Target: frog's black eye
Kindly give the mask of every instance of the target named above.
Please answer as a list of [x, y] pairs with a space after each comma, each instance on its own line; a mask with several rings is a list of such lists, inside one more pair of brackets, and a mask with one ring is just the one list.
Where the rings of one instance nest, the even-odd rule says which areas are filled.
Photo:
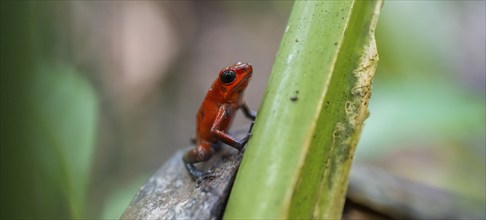
[[234, 71], [230, 70], [225, 70], [220, 76], [220, 80], [224, 83], [230, 83], [234, 81], [236, 77], [236, 73]]

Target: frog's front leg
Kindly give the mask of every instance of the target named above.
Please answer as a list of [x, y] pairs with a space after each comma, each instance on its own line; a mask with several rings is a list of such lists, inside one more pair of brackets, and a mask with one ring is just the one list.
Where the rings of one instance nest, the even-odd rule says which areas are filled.
[[226, 133], [225, 132], [221, 127], [221, 125], [229, 120], [230, 120], [231, 114], [231, 106], [229, 105], [222, 105], [219, 109], [215, 120], [211, 129], [211, 134], [213, 134], [216, 139], [222, 142], [235, 148], [240, 151], [242, 150], [244, 146], [247, 143], [249, 136], [248, 134], [245, 138], [241, 139], [243, 140], [238, 140]]
[[193, 148], [189, 150], [184, 154], [183, 159], [186, 169], [194, 180], [200, 181], [210, 174], [210, 173], [205, 172], [198, 170], [195, 166], [194, 168], [194, 163], [197, 163], [206, 161], [210, 159], [214, 152], [210, 144], [205, 142], [198, 144]]
[[242, 110], [245, 116], [253, 121], [256, 119], [256, 114], [258, 114], [254, 111], [250, 110], [250, 109], [244, 100], [241, 104], [240, 107]]
[[253, 129], [254, 122], [256, 118], [256, 112], [251, 110], [250, 109], [244, 100], [239, 107], [241, 108], [243, 112], [246, 117], [252, 120], [252, 122], [249, 129], [247, 138], [248, 136], [248, 139], [250, 135], [251, 137], [252, 131], [252, 127]]

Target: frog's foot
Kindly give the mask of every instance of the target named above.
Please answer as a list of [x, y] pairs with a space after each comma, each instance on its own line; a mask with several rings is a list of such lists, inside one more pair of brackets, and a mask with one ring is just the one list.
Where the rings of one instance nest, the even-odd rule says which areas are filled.
[[217, 176], [211, 172], [213, 171], [208, 171], [202, 174], [202, 175], [195, 179], [196, 183], [197, 186], [198, 184], [198, 186], [205, 180], [211, 180], [215, 178]]
[[243, 153], [244, 152], [246, 148], [246, 144], [247, 144], [249, 140], [252, 135], [252, 130], [254, 123], [253, 121], [250, 126], [249, 130], [247, 134], [243, 139], [238, 142], [238, 147], [235, 147], [238, 149], [239, 153]]
[[185, 163], [185, 167], [188, 172], [193, 180], [197, 180], [198, 179], [204, 175], [204, 172], [201, 171], [195, 168], [193, 164], [189, 163]]
[[197, 169], [193, 164], [189, 163], [185, 163], [185, 166], [192, 179], [196, 181], [197, 185], [203, 181], [203, 180], [210, 179], [214, 179], [215, 176], [211, 171], [205, 172], [202, 171]]
[[238, 147], [236, 147], [239, 153], [245, 152], [244, 151], [246, 147], [246, 145], [248, 141], [251, 136], [251, 133], [248, 134], [248, 135], [238, 142]]

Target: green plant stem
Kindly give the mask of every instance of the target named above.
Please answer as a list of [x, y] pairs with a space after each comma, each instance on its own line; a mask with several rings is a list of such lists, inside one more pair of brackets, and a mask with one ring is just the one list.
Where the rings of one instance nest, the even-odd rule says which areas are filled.
[[368, 114], [367, 105], [371, 90], [371, 84], [378, 58], [374, 42], [374, 28], [383, 1], [296, 1], [274, 65], [267, 89], [255, 123], [253, 136], [248, 145], [226, 209], [225, 218], [340, 218], [347, 186], [347, 178], [362, 125]]

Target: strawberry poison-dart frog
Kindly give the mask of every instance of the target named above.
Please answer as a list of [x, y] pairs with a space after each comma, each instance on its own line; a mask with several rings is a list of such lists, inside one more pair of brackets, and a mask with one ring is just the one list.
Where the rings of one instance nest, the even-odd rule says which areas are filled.
[[241, 109], [245, 116], [253, 121], [256, 119], [256, 113], [250, 110], [243, 99], [243, 93], [249, 82], [253, 72], [251, 64], [238, 62], [230, 66], [222, 69], [219, 73], [218, 78], [214, 81], [200, 107], [197, 113], [197, 121], [195, 147], [187, 151], [183, 157], [183, 161], [187, 170], [193, 179], [200, 181], [208, 174], [193, 167], [195, 163], [207, 161], [213, 154], [218, 142], [222, 142], [241, 151], [249, 139], [251, 132], [251, 127], [246, 137], [240, 140], [234, 138], [227, 133], [233, 119], [238, 109]]

